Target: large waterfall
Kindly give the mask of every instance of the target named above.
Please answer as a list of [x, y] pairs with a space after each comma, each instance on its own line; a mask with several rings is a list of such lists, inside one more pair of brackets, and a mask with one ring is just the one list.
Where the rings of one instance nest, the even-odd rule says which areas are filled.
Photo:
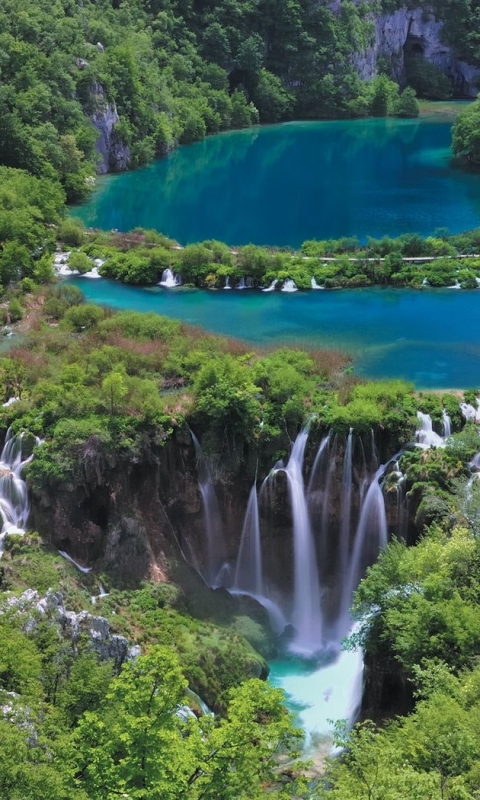
[[[309, 430], [303, 429], [295, 439], [287, 465], [279, 462], [265, 480], [259, 497], [255, 483], [250, 491], [237, 553], [232, 557], [226, 542], [214, 486], [198, 441], [194, 435], [200, 491], [203, 503], [205, 526], [204, 569], [207, 582], [214, 587], [223, 586], [236, 594], [246, 594], [256, 598], [268, 611], [277, 631], [286, 621], [291, 625], [292, 633], [289, 650], [307, 656], [339, 650], [341, 641], [351, 627], [350, 606], [353, 593], [368, 566], [374, 562], [387, 541], [387, 524], [382, 481], [387, 467], [379, 467], [373, 436], [365, 442], [350, 429], [345, 439], [329, 434], [323, 438], [313, 461], [306, 487], [304, 462]], [[290, 508], [292, 537], [291, 584], [276, 585], [271, 573], [271, 552], [267, 553], [262, 537], [262, 525], [268, 525], [264, 511], [278, 512], [278, 502], [284, 502], [282, 486], [286, 488]], [[332, 521], [332, 509], [336, 503], [339, 517]], [[358, 463], [354, 470], [354, 450], [359, 453]], [[259, 515], [259, 499], [265, 515]]]
[[288, 480], [288, 489], [291, 502], [293, 521], [294, 565], [294, 583], [292, 623], [296, 631], [293, 647], [299, 653], [312, 654], [321, 648], [322, 640], [322, 621], [320, 611], [320, 595], [319, 574], [315, 546], [311, 528], [302, 471], [308, 432], [305, 428], [299, 434], [295, 440], [285, 473]]
[[24, 468], [32, 459], [32, 455], [25, 457], [22, 452], [23, 434], [15, 434], [9, 429], [6, 436], [4, 447], [0, 456], [0, 512], [2, 523], [0, 534], [0, 555], [3, 549], [5, 535], [13, 533], [24, 534], [29, 512], [29, 507], [27, 489], [22, 473]]

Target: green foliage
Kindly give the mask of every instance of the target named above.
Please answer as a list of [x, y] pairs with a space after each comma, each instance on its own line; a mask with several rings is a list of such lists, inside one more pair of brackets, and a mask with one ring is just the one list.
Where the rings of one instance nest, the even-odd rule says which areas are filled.
[[418, 96], [424, 98], [432, 100], [444, 100], [450, 98], [452, 94], [452, 86], [450, 80], [440, 68], [429, 62], [421, 55], [412, 54], [406, 58], [406, 72], [409, 85], [415, 90]]
[[466, 160], [476, 164], [480, 163], [480, 100], [477, 100], [462, 110], [454, 122], [452, 134], [452, 147], [455, 156]]
[[403, 91], [397, 100], [395, 106], [395, 115], [399, 117], [412, 118], [418, 117], [420, 109], [415, 90], [412, 86], [407, 86]]
[[75, 251], [70, 254], [69, 260], [69, 268], [72, 270], [77, 270], [80, 274], [84, 274], [90, 270], [92, 266], [91, 261], [85, 253], [79, 251]]
[[[177, 711], [186, 701], [186, 683], [174, 651], [164, 647], [154, 647], [148, 654], [125, 666], [119, 677], [115, 679], [98, 711], [85, 713], [75, 733], [79, 781], [91, 799], [108, 800], [124, 793], [131, 797], [155, 797], [173, 800], [187, 797], [255, 800], [263, 796], [265, 784], [274, 783], [276, 764], [275, 753], [280, 747], [292, 752], [298, 738], [288, 715], [283, 712], [283, 693], [258, 681], [246, 683], [232, 694], [227, 717], [218, 722], [207, 715], [200, 718], [185, 717]], [[293, 796], [294, 784], [285, 796]], [[273, 789], [272, 797], [280, 795]]]
[[99, 307], [90, 303], [86, 303], [79, 305], [74, 305], [67, 309], [64, 315], [63, 320], [65, 327], [78, 332], [96, 326], [105, 316], [104, 311]]

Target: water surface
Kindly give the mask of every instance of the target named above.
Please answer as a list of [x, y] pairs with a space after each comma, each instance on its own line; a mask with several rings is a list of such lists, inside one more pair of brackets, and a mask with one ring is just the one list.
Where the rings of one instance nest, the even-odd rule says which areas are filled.
[[413, 382], [419, 388], [472, 388], [480, 386], [480, 290], [422, 290], [372, 288], [351, 290], [298, 292], [293, 294], [278, 292], [265, 293], [254, 291], [204, 291], [191, 289], [133, 288], [113, 281], [76, 278], [70, 280], [81, 288], [89, 300], [117, 308], [153, 311], [202, 326], [209, 330], [240, 338], [258, 345], [295, 345], [313, 348], [332, 347], [353, 354], [356, 372], [370, 378], [401, 377]]
[[126, 231], [138, 226], [157, 229], [183, 243], [215, 238], [235, 245], [250, 243], [297, 247], [306, 239], [356, 235], [365, 241], [365, 236], [397, 235], [411, 231], [429, 235], [438, 227], [447, 227], [453, 233], [480, 225], [480, 178], [451, 167], [451, 120], [424, 118], [415, 120], [381, 119], [320, 122], [297, 122], [221, 134], [192, 145], [180, 147], [164, 159], [138, 171], [102, 178], [90, 202], [72, 211], [90, 226]]

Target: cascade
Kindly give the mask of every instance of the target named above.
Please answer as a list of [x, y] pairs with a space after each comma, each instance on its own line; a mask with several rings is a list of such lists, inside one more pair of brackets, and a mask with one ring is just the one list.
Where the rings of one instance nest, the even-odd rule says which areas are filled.
[[349, 608], [352, 596], [367, 567], [374, 563], [380, 552], [387, 544], [388, 536], [384, 496], [380, 482], [386, 468], [383, 464], [377, 470], [371, 482], [360, 512], [360, 516], [355, 536], [343, 593], [344, 600], [341, 624], [348, 630], [349, 616]]
[[162, 286], [166, 288], [174, 288], [181, 285], [181, 278], [173, 273], [171, 269], [169, 267], [163, 271], [161, 280], [158, 285]]
[[347, 568], [350, 544], [351, 510], [353, 469], [352, 471], [353, 429], [350, 428], [346, 444], [343, 467], [342, 486], [341, 515], [341, 523], [338, 558], [339, 568], [339, 575], [340, 581], [345, 576]]
[[278, 282], [278, 279], [274, 279], [270, 284], [269, 286], [261, 290], [264, 292], [270, 292], [274, 291]]
[[[4, 446], [0, 456], [0, 512], [2, 525], [0, 531], [0, 556], [3, 549], [4, 538], [8, 534], [24, 534], [29, 512], [28, 494], [26, 484], [22, 476], [23, 469], [32, 460], [33, 455], [23, 459], [22, 448], [23, 434], [14, 434], [9, 427], [7, 432]], [[36, 443], [41, 444], [40, 440], [36, 438]]]
[[444, 438], [448, 438], [451, 434], [451, 420], [448, 414], [445, 409], [443, 409], [442, 414], [443, 423], [444, 429]]
[[199, 442], [195, 434], [191, 431], [196, 454], [198, 478], [200, 491], [202, 498], [205, 522], [207, 567], [206, 581], [209, 585], [214, 587], [218, 585], [216, 581], [221, 567], [225, 560], [223, 556], [224, 544], [220, 510], [207, 463]]
[[230, 276], [226, 276], [224, 289], [226, 290], [230, 290], [232, 288], [230, 285]]
[[238, 591], [245, 591], [257, 595], [264, 595], [261, 545], [257, 489], [255, 482], [249, 496], [242, 532], [234, 579], [234, 588]]
[[325, 287], [321, 285], [318, 284], [314, 276], [311, 279], [311, 289], [316, 290], [323, 290]]
[[242, 276], [237, 287], [236, 288], [240, 290], [247, 288], [246, 285], [244, 276], [243, 278]]
[[325, 457], [328, 453], [328, 449], [331, 439], [331, 431], [329, 431], [328, 435], [323, 438], [317, 451], [311, 472], [307, 488], [307, 494], [311, 494], [314, 489], [314, 484], [317, 474], [321, 474], [324, 465]]
[[58, 550], [59, 555], [60, 555], [66, 560], [73, 564], [81, 573], [87, 574], [91, 571], [92, 567], [85, 567], [80, 564], [71, 557], [67, 552], [62, 550]]
[[292, 622], [296, 630], [296, 635], [291, 648], [296, 652], [311, 656], [322, 647], [322, 623], [320, 609], [320, 587], [315, 548], [306, 501], [302, 471], [305, 451], [309, 430], [303, 429], [297, 436], [287, 465], [284, 469], [286, 476], [293, 518], [294, 568], [294, 588]]
[[470, 404], [464, 402], [460, 403], [460, 407], [462, 414], [466, 420], [472, 420], [477, 423], [480, 423], [480, 400], [477, 398], [476, 404], [477, 403], [476, 407]]
[[436, 447], [440, 447], [444, 445], [442, 437], [433, 431], [432, 420], [430, 415], [418, 411], [417, 416], [422, 426], [416, 432], [417, 444], [421, 447], [426, 448], [434, 446]]
[[290, 293], [298, 291], [298, 289], [293, 279], [286, 279], [282, 287], [281, 291], [284, 292], [288, 292]]

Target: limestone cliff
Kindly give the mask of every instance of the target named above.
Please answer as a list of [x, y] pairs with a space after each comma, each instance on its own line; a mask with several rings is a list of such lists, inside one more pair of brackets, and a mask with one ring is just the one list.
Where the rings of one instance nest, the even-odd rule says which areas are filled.
[[371, 16], [372, 28], [372, 37], [369, 45], [362, 51], [354, 55], [353, 60], [359, 75], [363, 80], [369, 80], [377, 74], [379, 61], [384, 57], [390, 66], [391, 77], [401, 84], [405, 84], [405, 59], [408, 54], [413, 53], [423, 57], [427, 61], [440, 69], [451, 81], [457, 96], [476, 97], [479, 88], [480, 70], [458, 59], [453, 48], [442, 41], [442, 31], [444, 23], [436, 18], [434, 14], [424, 8], [409, 8], [405, 6], [392, 12]]
[[120, 120], [115, 103], [108, 102], [102, 85], [96, 82], [91, 89], [91, 102], [94, 109], [90, 117], [98, 133], [96, 148], [100, 158], [97, 170], [98, 174], [103, 174], [113, 171], [123, 171], [128, 169], [130, 161], [130, 148], [120, 138], [115, 129]]

